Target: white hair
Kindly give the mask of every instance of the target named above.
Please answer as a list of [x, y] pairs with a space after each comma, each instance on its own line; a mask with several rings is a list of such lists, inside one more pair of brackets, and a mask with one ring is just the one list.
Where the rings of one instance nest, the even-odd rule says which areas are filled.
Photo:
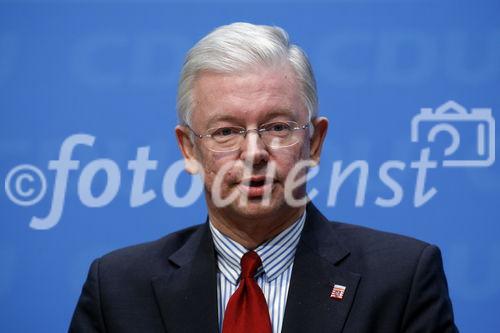
[[190, 125], [193, 102], [192, 92], [197, 75], [205, 71], [220, 73], [235, 73], [250, 70], [256, 66], [270, 66], [289, 63], [295, 72], [298, 81], [301, 87], [301, 95], [309, 114], [309, 121], [317, 116], [317, 92], [315, 80], [311, 65], [304, 51], [296, 45], [290, 44], [287, 32], [279, 27], [273, 26], [257, 25], [246, 23], [238, 22], [232, 24], [219, 27], [203, 38], [189, 50], [182, 68], [177, 95], [177, 114], [180, 123]]

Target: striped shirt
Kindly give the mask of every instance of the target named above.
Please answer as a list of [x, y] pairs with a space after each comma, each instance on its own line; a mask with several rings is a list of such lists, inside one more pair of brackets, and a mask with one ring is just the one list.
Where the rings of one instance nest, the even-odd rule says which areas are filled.
[[[257, 283], [262, 290], [268, 305], [273, 333], [281, 332], [295, 253], [305, 221], [305, 213], [293, 224], [272, 239], [265, 242], [254, 250], [261, 258], [262, 266], [258, 268], [255, 276]], [[230, 297], [237, 289], [241, 272], [240, 262], [242, 257], [248, 250], [243, 246], [224, 235], [213, 226], [210, 221], [210, 227], [217, 255], [217, 292], [219, 327], [221, 332], [225, 309]]]

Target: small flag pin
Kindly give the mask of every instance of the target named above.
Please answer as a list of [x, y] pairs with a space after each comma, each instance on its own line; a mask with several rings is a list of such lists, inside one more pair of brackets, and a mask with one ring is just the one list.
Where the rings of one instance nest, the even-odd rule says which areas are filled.
[[343, 299], [346, 288], [345, 286], [335, 284], [329, 297], [337, 300], [341, 300]]

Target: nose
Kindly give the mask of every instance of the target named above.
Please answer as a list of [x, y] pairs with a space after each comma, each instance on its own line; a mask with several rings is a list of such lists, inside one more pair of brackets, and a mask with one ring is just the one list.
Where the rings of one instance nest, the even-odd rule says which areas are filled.
[[262, 140], [257, 130], [253, 129], [254, 130], [248, 130], [245, 137], [241, 147], [241, 159], [245, 161], [246, 164], [254, 166], [264, 164], [268, 161], [269, 157], [269, 153], [266, 146]]

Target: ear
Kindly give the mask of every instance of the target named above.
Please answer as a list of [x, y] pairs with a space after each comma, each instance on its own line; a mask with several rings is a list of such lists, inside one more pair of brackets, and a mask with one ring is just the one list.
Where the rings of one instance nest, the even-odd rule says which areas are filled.
[[175, 132], [178, 144], [185, 161], [185, 169], [188, 173], [192, 174], [196, 174], [200, 171], [200, 167], [199, 169], [200, 164], [196, 158], [194, 145], [190, 137], [190, 130], [186, 126], [176, 125]]
[[310, 159], [314, 161], [317, 164], [319, 164], [320, 160], [321, 151], [327, 131], [328, 127], [328, 119], [325, 117], [318, 117], [311, 121], [314, 129], [313, 135], [310, 140]]

